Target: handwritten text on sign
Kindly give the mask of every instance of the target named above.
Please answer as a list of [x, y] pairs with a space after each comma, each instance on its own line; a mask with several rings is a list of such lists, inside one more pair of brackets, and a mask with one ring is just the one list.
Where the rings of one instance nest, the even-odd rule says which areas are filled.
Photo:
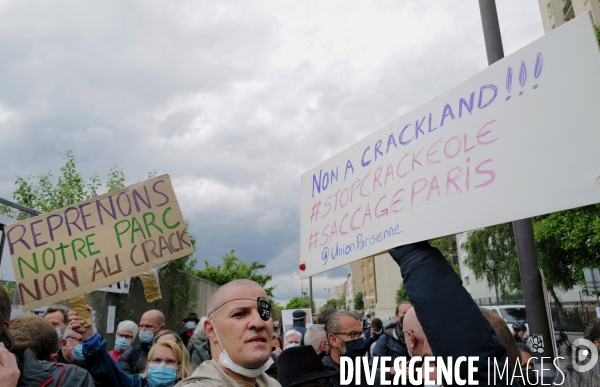
[[[400, 245], [559, 210], [599, 202], [600, 196], [596, 184], [600, 159], [595, 144], [600, 143], [592, 100], [599, 97], [598, 48], [588, 21], [581, 19], [537, 41], [461, 84], [401, 117], [302, 176], [301, 233], [301, 262], [306, 263], [305, 277]], [[578, 67], [578, 76], [565, 81], [563, 71], [570, 66]], [[578, 136], [563, 136], [565, 127], [578, 128]], [[581, 44], [573, 48], [573, 39]]]
[[21, 300], [25, 310], [80, 295], [147, 271], [166, 262], [192, 254], [193, 250], [168, 174], [99, 196], [53, 212], [10, 225], [6, 230], [7, 242], [10, 251]]

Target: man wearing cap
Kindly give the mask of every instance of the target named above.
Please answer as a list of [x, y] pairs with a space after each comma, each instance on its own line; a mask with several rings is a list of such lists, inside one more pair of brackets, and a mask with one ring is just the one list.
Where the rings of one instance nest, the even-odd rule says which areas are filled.
[[265, 372], [273, 363], [271, 356], [273, 340], [273, 321], [270, 314], [270, 305], [265, 291], [260, 285], [253, 281], [245, 279], [238, 279], [221, 286], [211, 297], [207, 305], [208, 314], [203, 324], [207, 336], [210, 342], [212, 360], [201, 363], [191, 376], [178, 383], [176, 387], [190, 386], [227, 387], [237, 386], [280, 387], [279, 383], [268, 376]]
[[196, 313], [190, 312], [187, 317], [183, 319], [186, 327], [186, 331], [180, 333], [180, 337], [186, 347], [187, 347], [190, 338], [194, 333], [194, 331], [200, 320], [199, 319]]
[[336, 369], [326, 367], [322, 362], [312, 346], [308, 345], [309, 346], [291, 348], [282, 352], [278, 359], [277, 365], [278, 371], [278, 380], [282, 387], [297, 387], [324, 386], [328, 384], [330, 378], [336, 377], [338, 373]]
[[293, 325], [290, 329], [290, 330], [294, 330], [300, 332], [302, 335], [301, 346], [304, 346], [304, 338], [306, 331], [306, 312], [302, 310], [295, 310], [293, 313]]

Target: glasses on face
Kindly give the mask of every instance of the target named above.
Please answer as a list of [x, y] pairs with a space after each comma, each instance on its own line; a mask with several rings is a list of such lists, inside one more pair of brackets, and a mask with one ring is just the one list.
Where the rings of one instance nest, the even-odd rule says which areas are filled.
[[359, 338], [362, 333], [363, 332], [359, 332], [351, 331], [349, 332], [334, 332], [335, 335], [345, 335], [349, 336], [351, 340], [355, 340]]
[[72, 339], [76, 341], [81, 344], [83, 341], [83, 339], [82, 338], [78, 338], [71, 336], [67, 336], [65, 339], [67, 340]]
[[124, 334], [122, 333], [117, 333], [117, 337], [122, 338], [129, 340], [133, 340], [133, 335]]
[[168, 359], [158, 358], [152, 358], [148, 360], [148, 363], [152, 365], [160, 365], [164, 363], [167, 366], [175, 367], [179, 365], [179, 364], [178, 360], [166, 358]]

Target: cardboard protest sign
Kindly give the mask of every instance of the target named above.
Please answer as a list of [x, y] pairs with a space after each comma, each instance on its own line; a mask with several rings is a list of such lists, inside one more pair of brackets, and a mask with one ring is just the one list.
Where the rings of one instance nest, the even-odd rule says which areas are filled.
[[584, 14], [486, 69], [470, 79], [400, 117], [357, 143], [302, 175], [301, 184], [301, 262], [307, 265], [302, 278], [402, 245], [519, 219], [600, 202], [600, 138], [598, 106], [600, 99], [600, 57], [597, 42], [588, 15]]
[[163, 175], [122, 189], [113, 191], [52, 212], [6, 226], [6, 242], [11, 255], [16, 280], [24, 311], [62, 300], [72, 298], [148, 271], [167, 262], [192, 254], [194, 251], [168, 175]]

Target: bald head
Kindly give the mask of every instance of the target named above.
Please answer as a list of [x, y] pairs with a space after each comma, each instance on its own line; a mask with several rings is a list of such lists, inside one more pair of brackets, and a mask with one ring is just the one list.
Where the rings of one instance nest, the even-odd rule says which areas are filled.
[[215, 293], [213, 293], [208, 302], [207, 308], [209, 317], [218, 308], [225, 303], [234, 299], [247, 297], [249, 287], [250, 288], [257, 288], [261, 290], [264, 298], [268, 298], [265, 291], [259, 284], [253, 281], [245, 279], [237, 279], [219, 287]]
[[410, 356], [430, 356], [432, 355], [430, 347], [425, 335], [422, 327], [418, 319], [414, 308], [410, 308], [404, 315], [403, 326], [404, 337]]
[[140, 320], [139, 328], [141, 332], [148, 331], [152, 331], [154, 334], [154, 336], [166, 328], [165, 323], [165, 316], [161, 311], [157, 310], [149, 310], [143, 314]]

